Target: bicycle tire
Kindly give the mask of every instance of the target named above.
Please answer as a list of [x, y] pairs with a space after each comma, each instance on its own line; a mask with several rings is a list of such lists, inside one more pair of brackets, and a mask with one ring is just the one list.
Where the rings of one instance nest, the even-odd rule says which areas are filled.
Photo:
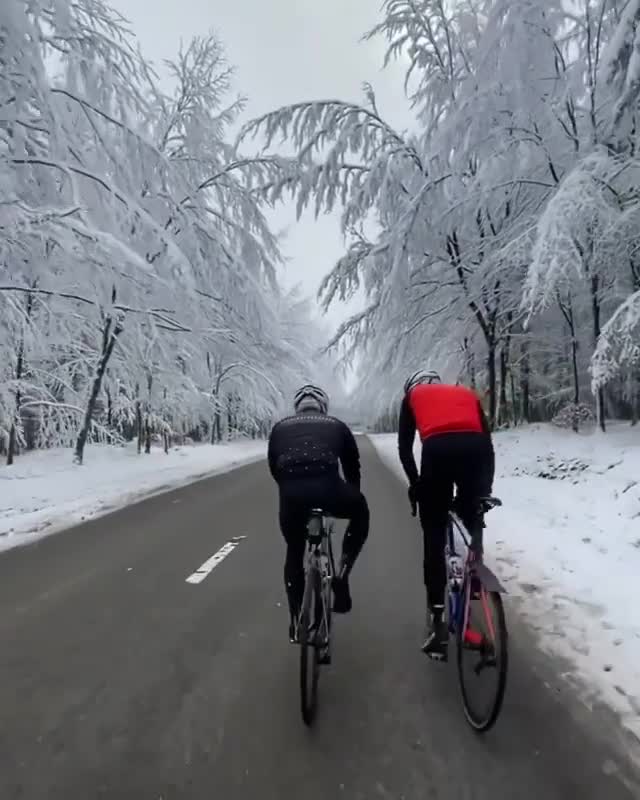
[[[502, 707], [506, 686], [508, 667], [508, 635], [503, 603], [501, 596], [498, 592], [486, 592], [487, 600], [494, 610], [495, 628], [495, 634], [498, 645], [497, 683], [494, 698], [486, 714], [482, 716], [475, 714], [471, 703], [469, 687], [466, 685], [463, 664], [464, 653], [468, 651], [464, 644], [463, 639], [465, 631], [463, 624], [458, 627], [456, 639], [457, 649], [457, 662], [459, 682], [465, 716], [472, 729], [478, 733], [485, 733], [495, 724]], [[466, 586], [465, 592], [470, 591], [470, 587]]]
[[333, 524], [329, 524], [327, 532], [327, 553], [329, 560], [329, 569], [330, 577], [326, 584], [324, 597], [325, 605], [325, 611], [327, 619], [327, 633], [330, 642], [332, 630], [332, 585], [335, 575], [335, 568], [332, 541], [332, 537], [334, 529]]
[[308, 574], [305, 586], [298, 630], [299, 630], [300, 658], [300, 676], [301, 710], [304, 723], [309, 726], [314, 722], [317, 708], [319, 669], [318, 654], [315, 644], [309, 637], [311, 625], [315, 619], [316, 609], [320, 587], [320, 575], [314, 567]]

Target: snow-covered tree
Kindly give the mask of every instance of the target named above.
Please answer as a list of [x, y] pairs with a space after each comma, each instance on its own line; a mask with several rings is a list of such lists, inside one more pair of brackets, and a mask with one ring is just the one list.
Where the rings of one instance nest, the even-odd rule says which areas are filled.
[[267, 224], [254, 186], [275, 170], [270, 160], [247, 159], [230, 140], [228, 130], [244, 106], [241, 99], [228, 100], [232, 78], [220, 42], [213, 36], [197, 37], [168, 64], [174, 88], [164, 93], [122, 18], [100, 0], [6, 1], [0, 10], [0, 361], [0, 445], [11, 459], [22, 446], [74, 445], [76, 460], [81, 464], [87, 440], [118, 441], [135, 437], [148, 451], [153, 434], [169, 437], [191, 433], [214, 440], [233, 433], [262, 434], [296, 381], [311, 370], [311, 353], [290, 343], [290, 320], [283, 311], [285, 300], [275, 278], [280, 257], [278, 243]]
[[[413, 132], [396, 131], [386, 119], [369, 85], [362, 104], [335, 100], [303, 102], [274, 111], [246, 125], [242, 138], [263, 137], [267, 154], [281, 136], [295, 147], [296, 158], [270, 162], [280, 171], [263, 182], [262, 192], [271, 203], [291, 194], [300, 211], [313, 202], [317, 214], [341, 205], [346, 251], [321, 286], [326, 305], [364, 289], [365, 308], [342, 325], [331, 342], [348, 359], [361, 356], [363, 391], [377, 398], [380, 414], [396, 402], [403, 375], [417, 364], [438, 367], [449, 379], [470, 382], [484, 395], [493, 424], [553, 416], [563, 404], [584, 402], [589, 353], [606, 351], [606, 363], [634, 364], [635, 301], [629, 295], [637, 289], [636, 150], [638, 2], [584, 0], [571, 4], [541, 0], [454, 0], [385, 0], [381, 21], [367, 36], [383, 36], [388, 42], [387, 60], [401, 56], [408, 63], [406, 88], [417, 117]], [[629, 412], [620, 384], [606, 392], [598, 388], [599, 419], [603, 426], [607, 403], [614, 414]], [[605, 328], [602, 322], [624, 303]]]

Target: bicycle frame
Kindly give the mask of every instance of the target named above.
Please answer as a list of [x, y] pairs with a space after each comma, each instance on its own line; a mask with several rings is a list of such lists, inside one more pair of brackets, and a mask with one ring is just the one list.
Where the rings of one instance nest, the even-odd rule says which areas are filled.
[[[449, 513], [446, 548], [447, 582], [449, 628], [451, 633], [461, 630], [465, 632], [466, 637], [473, 582], [477, 581], [481, 588], [480, 597], [490, 630], [490, 635], [494, 635], [493, 626], [486, 599], [486, 592], [498, 592], [502, 594], [507, 592], [496, 576], [482, 561], [482, 532], [473, 536], [468, 530], [456, 512], [450, 509]], [[458, 592], [450, 589], [449, 559], [450, 555], [458, 555], [455, 545], [454, 530], [458, 532], [464, 544], [466, 551], [464, 559], [463, 575]], [[494, 498], [490, 505], [481, 505], [481, 515], [499, 502]]]
[[[335, 573], [335, 567], [332, 543], [332, 536], [334, 525], [334, 520], [321, 509], [312, 509], [307, 527], [307, 555], [305, 565], [305, 584], [312, 571], [317, 571], [320, 577], [322, 610], [322, 626], [326, 635], [327, 643], [329, 638], [329, 613], [327, 605], [330, 600], [330, 591], [331, 582]], [[325, 642], [320, 642], [318, 646], [322, 646]], [[322, 627], [318, 624], [317, 631]]]

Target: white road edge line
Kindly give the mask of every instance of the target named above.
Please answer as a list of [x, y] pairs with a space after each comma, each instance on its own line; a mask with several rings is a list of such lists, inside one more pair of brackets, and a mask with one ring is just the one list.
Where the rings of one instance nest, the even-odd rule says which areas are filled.
[[186, 582], [192, 584], [200, 584], [211, 573], [213, 569], [221, 563], [238, 545], [247, 536], [236, 536], [224, 545], [211, 557], [206, 561], [193, 573], [186, 578]]

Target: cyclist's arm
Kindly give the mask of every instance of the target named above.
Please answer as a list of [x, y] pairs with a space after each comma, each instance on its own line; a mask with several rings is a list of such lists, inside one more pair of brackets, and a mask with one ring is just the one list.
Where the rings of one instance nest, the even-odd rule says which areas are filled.
[[419, 478], [419, 474], [413, 453], [413, 443], [415, 438], [416, 428], [415, 418], [405, 396], [401, 405], [398, 430], [398, 450], [401, 463], [409, 481], [410, 485], [416, 484]]
[[276, 452], [274, 444], [274, 435], [276, 428], [274, 427], [271, 432], [268, 443], [268, 449], [267, 456], [269, 468], [271, 474], [273, 479], [277, 481], [276, 470]]
[[488, 419], [479, 400], [478, 406], [483, 433], [488, 437], [490, 444], [488, 459], [484, 469], [484, 476], [486, 484], [485, 493], [490, 495], [492, 491], [495, 471], [495, 455], [493, 445], [491, 430]]
[[360, 457], [358, 445], [352, 432], [346, 424], [343, 424], [343, 446], [340, 457], [340, 461], [342, 469], [346, 482], [360, 489], [361, 478]]
[[481, 404], [478, 399], [478, 407], [482, 428], [483, 433], [491, 435], [491, 429], [487, 417]]

